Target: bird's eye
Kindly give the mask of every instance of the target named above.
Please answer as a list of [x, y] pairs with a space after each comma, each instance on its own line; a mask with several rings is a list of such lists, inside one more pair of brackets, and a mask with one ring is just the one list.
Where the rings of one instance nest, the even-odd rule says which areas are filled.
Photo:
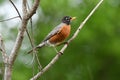
[[67, 21], [70, 21], [68, 20], [70, 19], [66, 18]]

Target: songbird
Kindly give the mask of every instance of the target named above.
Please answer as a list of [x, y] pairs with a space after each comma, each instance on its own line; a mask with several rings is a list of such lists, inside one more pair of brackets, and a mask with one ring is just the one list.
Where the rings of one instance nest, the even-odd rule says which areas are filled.
[[44, 46], [55, 46], [61, 43], [69, 36], [71, 28], [71, 25], [70, 24], [72, 20], [76, 19], [76, 17], [65, 16], [62, 18], [62, 22], [51, 31], [40, 44], [33, 49], [28, 52], [29, 53], [30, 53], [34, 50], [39, 49], [37, 48], [42, 48]]

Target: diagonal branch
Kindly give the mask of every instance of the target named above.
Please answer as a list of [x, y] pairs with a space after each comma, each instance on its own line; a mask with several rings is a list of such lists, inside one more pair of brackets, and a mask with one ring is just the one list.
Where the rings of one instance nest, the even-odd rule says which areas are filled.
[[[34, 4], [35, 3], [37, 2], [38, 4], [36, 6], [36, 8], [32, 8], [36, 10], [31, 10], [29, 13], [32, 13], [31, 16], [27, 16], [30, 14], [28, 14], [26, 5], [27, 1], [28, 0], [21, 0], [23, 1], [22, 5], [23, 3], [22, 8], [23, 12], [23, 16], [21, 20], [21, 25], [19, 30], [18, 33], [15, 43], [11, 52], [7, 60], [7, 61], [4, 71], [4, 80], [11, 80], [12, 70], [12, 68], [18, 54], [20, 48], [22, 44], [25, 32], [27, 29], [26, 30], [27, 26], [28, 20], [33, 16], [36, 11], [39, 4], [39, 1], [41, 0], [34, 0]], [[16, 9], [17, 9], [13, 3], [12, 3]], [[18, 14], [19, 16], [21, 15], [19, 14]], [[6, 53], [1, 53], [4, 54]], [[9, 0], [11, 1], [13, 0]], [[35, 4], [34, 5], [35, 7]]]
[[48, 65], [43, 68], [43, 69], [30, 79], [31, 80], [35, 80], [39, 78], [40, 76], [41, 78], [41, 75], [45, 72], [58, 60], [62, 54], [64, 54], [65, 49], [67, 48], [69, 43], [76, 38], [78, 34], [82, 28], [85, 24], [95, 11], [100, 5], [103, 1], [104, 0], [100, 0], [99, 2], [90, 13], [80, 25], [74, 34], [68, 41], [69, 42], [65, 44], [56, 56], [52, 59]]
[[[22, 19], [21, 27], [19, 30], [18, 34], [16, 39], [14, 47], [13, 48], [10, 55], [10, 63], [13, 64], [15, 60], [21, 45], [24, 37], [24, 32], [25, 32], [28, 21], [33, 15], [35, 13], [38, 7], [39, 4], [39, 0], [36, 0], [34, 1], [34, 5], [31, 11], [29, 13], [32, 13], [32, 14], [30, 14], [31, 16], [28, 16], [29, 15], [27, 11], [27, 6], [26, 6], [27, 1], [26, 0], [23, 0], [23, 5], [22, 5], [22, 8], [23, 8], [23, 19]], [[36, 2], [37, 4], [35, 4]], [[34, 11], [33, 9], [35, 9]], [[35, 7], [35, 8], [34, 8]]]
[[26, 15], [26, 12], [25, 14], [26, 10], [26, 6], [25, 3], [26, 5], [25, 1], [27, 0], [23, 0], [23, 4], [24, 2], [23, 7], [23, 17], [21, 27], [19, 30], [16, 40], [15, 44], [11, 52], [10, 56], [10, 60], [11, 66], [14, 62], [14, 61], [16, 58], [18, 51], [19, 50], [23, 40], [25, 29], [26, 31], [27, 22], [28, 22], [26, 18], [25, 19]]
[[35, 0], [34, 3], [27, 16], [29, 17], [27, 18], [31, 18], [33, 14], [37, 13], [36, 12], [37, 7], [38, 8], [40, 1], [41, 0]]
[[[17, 9], [16, 5], [13, 2], [12, 0], [9, 0], [15, 9], [18, 15], [20, 16], [16, 16], [19, 17], [22, 20], [22, 17], [21, 17], [19, 10]], [[28, 31], [28, 29], [26, 29], [26, 32], [29, 39], [32, 47], [33, 46], [33, 43], [30, 35]], [[7, 21], [16, 18], [16, 17], [13, 17], [14, 18], [6, 19], [6, 20], [2, 20], [2, 21]], [[23, 3], [27, 3], [27, 2], [23, 2]], [[27, 12], [27, 9], [25, 9], [26, 11]], [[2, 22], [0, 21], [0, 22]], [[26, 5], [26, 4], [25, 4]], [[27, 14], [27, 13], [26, 13]], [[31, 20], [30, 20], [31, 21]], [[32, 22], [31, 22], [32, 23]]]

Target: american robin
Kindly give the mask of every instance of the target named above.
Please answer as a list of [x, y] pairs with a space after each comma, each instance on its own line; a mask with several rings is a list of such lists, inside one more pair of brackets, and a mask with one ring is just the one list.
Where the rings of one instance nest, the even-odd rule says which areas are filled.
[[[62, 22], [51, 31], [39, 45], [34, 48], [34, 51], [35, 50], [44, 46], [56, 46], [56, 45], [61, 43], [69, 36], [71, 28], [71, 25], [70, 24], [72, 20], [76, 19], [76, 17], [75, 17], [66, 16], [62, 18]], [[31, 53], [33, 50], [33, 49], [28, 52], [29, 53]]]

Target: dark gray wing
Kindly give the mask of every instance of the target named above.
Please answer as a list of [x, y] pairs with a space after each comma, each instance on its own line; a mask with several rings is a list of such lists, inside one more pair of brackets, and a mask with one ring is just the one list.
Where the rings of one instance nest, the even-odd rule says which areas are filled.
[[48, 40], [49, 39], [54, 35], [60, 31], [58, 30], [62, 29], [60, 28], [66, 24], [62, 23], [60, 24], [53, 29], [45, 38], [43, 41], [43, 42]]

